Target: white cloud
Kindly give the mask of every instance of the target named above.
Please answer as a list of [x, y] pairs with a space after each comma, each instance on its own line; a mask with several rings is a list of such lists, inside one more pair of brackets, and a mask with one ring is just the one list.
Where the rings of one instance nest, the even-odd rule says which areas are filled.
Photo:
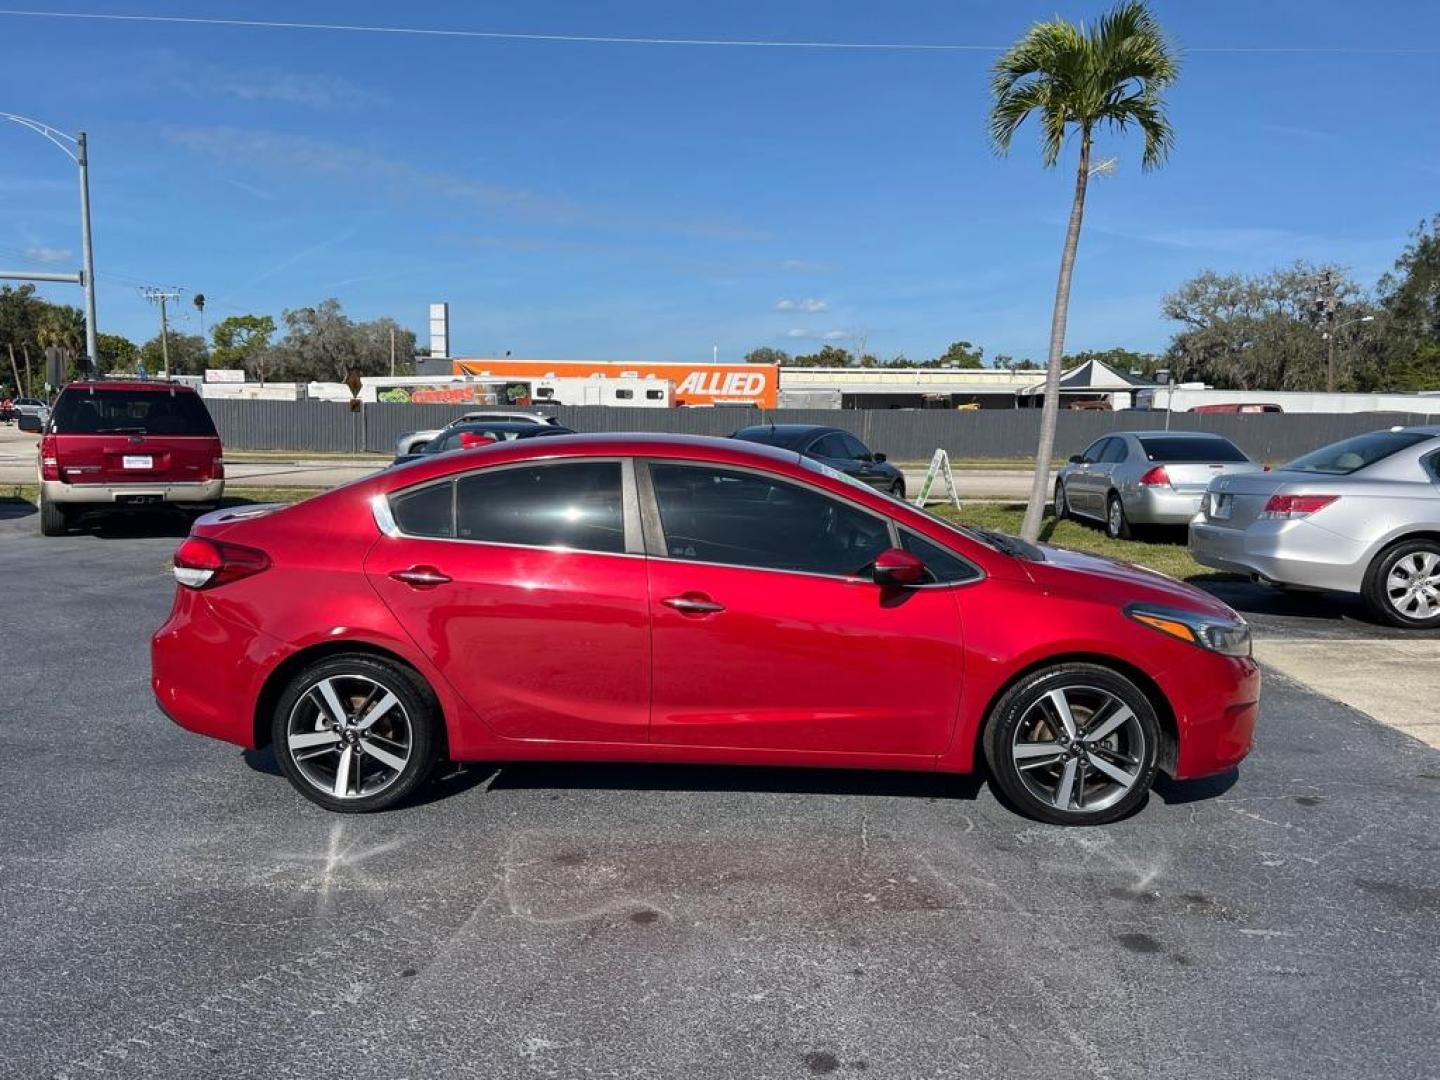
[[834, 269], [832, 264], [817, 260], [795, 259], [784, 259], [779, 265], [779, 269], [786, 272], [801, 273], [824, 273]]
[[24, 249], [24, 256], [27, 261], [48, 264], [69, 263], [73, 258], [72, 249], [43, 246], [32, 246]]
[[830, 307], [829, 303], [825, 300], [813, 298], [806, 298], [795, 300], [786, 298], [779, 301], [775, 304], [774, 310], [785, 312], [821, 313], [829, 311]]
[[798, 328], [793, 328], [786, 331], [785, 336], [792, 339], [812, 340], [826, 342], [848, 340], [851, 336], [848, 332], [840, 330], [817, 331]]

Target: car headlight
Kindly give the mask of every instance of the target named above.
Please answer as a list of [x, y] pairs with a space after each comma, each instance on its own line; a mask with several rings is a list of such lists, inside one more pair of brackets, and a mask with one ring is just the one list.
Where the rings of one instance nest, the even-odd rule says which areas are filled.
[[1248, 657], [1252, 652], [1251, 630], [1243, 620], [1232, 620], [1178, 608], [1140, 604], [1127, 606], [1125, 615], [1153, 629], [1183, 641], [1227, 656]]

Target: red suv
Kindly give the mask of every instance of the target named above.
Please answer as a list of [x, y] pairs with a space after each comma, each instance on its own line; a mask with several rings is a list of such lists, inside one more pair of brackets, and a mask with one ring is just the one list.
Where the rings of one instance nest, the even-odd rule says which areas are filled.
[[40, 531], [46, 536], [64, 535], [74, 518], [85, 512], [153, 506], [173, 506], [194, 509], [212, 508], [223, 493], [224, 478], [221, 443], [213, 421], [198, 394], [189, 387], [170, 383], [96, 381], [69, 384], [59, 395], [40, 443]]

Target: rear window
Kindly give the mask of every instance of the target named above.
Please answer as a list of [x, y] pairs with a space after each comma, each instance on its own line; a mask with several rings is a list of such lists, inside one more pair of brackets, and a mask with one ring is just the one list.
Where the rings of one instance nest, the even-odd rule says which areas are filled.
[[52, 418], [52, 430], [62, 434], [116, 434], [120, 433], [164, 435], [217, 436], [215, 426], [201, 399], [193, 392], [176, 392], [158, 387], [152, 390], [65, 390], [57, 401]]
[[1348, 475], [1434, 436], [1421, 432], [1400, 430], [1373, 432], [1347, 439], [1319, 449], [1281, 466], [1285, 470], [1330, 475]]
[[1249, 461], [1244, 453], [1226, 439], [1218, 437], [1197, 438], [1193, 437], [1144, 437], [1139, 439], [1148, 461], [1166, 463], [1201, 462], [1238, 463]]

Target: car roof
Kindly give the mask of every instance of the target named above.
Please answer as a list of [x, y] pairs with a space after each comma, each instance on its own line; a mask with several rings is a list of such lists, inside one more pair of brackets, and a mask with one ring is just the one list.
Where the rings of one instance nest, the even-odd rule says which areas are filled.
[[143, 391], [168, 390], [180, 393], [195, 394], [195, 389], [182, 383], [154, 380], [91, 380], [72, 382], [63, 387], [62, 391], [88, 392], [93, 390], [114, 391]]
[[810, 437], [833, 433], [844, 433], [843, 429], [830, 426], [805, 424], [763, 424], [747, 426], [734, 432], [732, 438], [759, 444], [783, 447], [792, 447]]
[[475, 431], [528, 432], [552, 426], [537, 424], [525, 421], [503, 420], [466, 420], [453, 423], [448, 426], [450, 430]]
[[1205, 432], [1189, 430], [1142, 430], [1138, 431], [1117, 432], [1113, 434], [1126, 434], [1138, 437], [1192, 438], [1229, 440], [1228, 436], [1219, 433]]

